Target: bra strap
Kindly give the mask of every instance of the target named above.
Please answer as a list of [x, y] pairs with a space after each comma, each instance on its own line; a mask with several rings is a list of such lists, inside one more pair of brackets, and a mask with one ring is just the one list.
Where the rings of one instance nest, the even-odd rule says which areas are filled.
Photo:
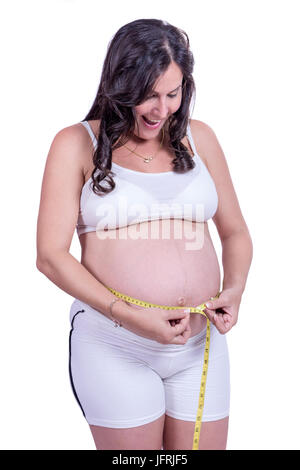
[[191, 147], [193, 151], [194, 155], [197, 155], [197, 152], [192, 135], [190, 125], [188, 122], [187, 129], [187, 136], [189, 140]]
[[86, 128], [91, 138], [94, 147], [96, 150], [97, 144], [97, 140], [88, 122], [89, 121], [81, 121], [80, 123]]
[[[97, 140], [88, 122], [89, 121], [81, 121], [80, 123], [86, 128], [91, 138], [91, 139], [95, 149], [97, 145]], [[193, 151], [194, 155], [197, 155], [197, 152], [192, 135], [190, 127], [190, 125], [188, 122], [187, 129], [187, 136], [189, 140], [191, 147]]]

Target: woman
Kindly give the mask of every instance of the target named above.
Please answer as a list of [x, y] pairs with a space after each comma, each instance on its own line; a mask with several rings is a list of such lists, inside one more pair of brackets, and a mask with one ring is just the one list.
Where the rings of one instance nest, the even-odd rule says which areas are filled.
[[[69, 363], [70, 381], [74, 395], [90, 427], [97, 449], [191, 449], [197, 412], [206, 333], [206, 316], [184, 311], [184, 307], [195, 307], [214, 298], [204, 311], [211, 324], [210, 352], [199, 449], [226, 449], [229, 412], [229, 360], [225, 334], [236, 324], [240, 304], [252, 258], [252, 242], [238, 203], [224, 155], [213, 131], [206, 123], [190, 119], [190, 105], [195, 89], [192, 74], [194, 62], [186, 33], [167, 23], [156, 19], [135, 20], [119, 29], [109, 45], [96, 98], [85, 119], [58, 132], [51, 145], [44, 172], [37, 231], [37, 267], [55, 284], [75, 298], [70, 310], [70, 352]], [[222, 243], [223, 283], [220, 293], [220, 269], [207, 224], [209, 218], [215, 222]], [[82, 249], [81, 264], [68, 252], [76, 226]], [[132, 298], [160, 306], [174, 306], [172, 310], [132, 302]], [[114, 294], [113, 290], [128, 297], [131, 301]]]

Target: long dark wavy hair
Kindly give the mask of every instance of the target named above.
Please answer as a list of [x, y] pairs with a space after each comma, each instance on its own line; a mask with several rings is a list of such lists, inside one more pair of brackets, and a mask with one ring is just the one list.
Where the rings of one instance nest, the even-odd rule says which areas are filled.
[[[118, 148], [125, 143], [125, 139], [133, 133], [136, 121], [135, 106], [141, 104], [152, 91], [158, 78], [165, 71], [173, 60], [179, 67], [183, 73], [182, 90], [182, 99], [180, 108], [170, 116], [167, 123], [169, 140], [169, 148], [175, 153], [173, 172], [184, 173], [194, 168], [195, 164], [186, 147], [180, 142], [186, 134], [186, 130], [190, 114], [190, 104], [195, 91], [195, 85], [192, 75], [194, 64], [194, 59], [190, 48], [188, 35], [182, 30], [164, 21], [156, 19], [138, 19], [121, 27], [110, 41], [104, 62], [100, 82], [96, 96], [89, 112], [83, 120], [93, 120], [100, 119], [99, 134], [97, 140], [97, 146], [93, 154], [93, 162], [95, 167], [92, 173], [93, 190], [96, 195], [103, 195], [112, 191], [116, 186], [112, 176], [116, 175], [111, 171], [112, 163], [112, 149]], [[102, 179], [109, 185], [100, 186]]]

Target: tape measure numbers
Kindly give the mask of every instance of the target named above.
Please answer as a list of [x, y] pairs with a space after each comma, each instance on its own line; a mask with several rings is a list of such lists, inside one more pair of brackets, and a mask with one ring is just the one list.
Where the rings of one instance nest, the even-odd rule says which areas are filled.
[[[130, 303], [132, 303], [144, 307], [150, 307], [160, 308], [166, 310], [176, 310], [180, 308], [186, 309], [189, 308], [191, 313], [198, 313], [204, 315], [207, 319], [206, 336], [206, 340], [204, 354], [204, 359], [202, 373], [198, 406], [193, 439], [193, 445], [192, 450], [199, 450], [199, 444], [200, 434], [204, 404], [206, 383], [208, 367], [209, 356], [210, 338], [210, 323], [204, 311], [205, 307], [205, 303], [200, 304], [196, 307], [191, 307], [169, 306], [159, 305], [139, 300], [121, 293], [107, 286], [104, 286], [109, 290], [116, 296], [125, 300]], [[212, 298], [212, 300], [218, 298], [220, 294], [220, 291], [216, 296]]]

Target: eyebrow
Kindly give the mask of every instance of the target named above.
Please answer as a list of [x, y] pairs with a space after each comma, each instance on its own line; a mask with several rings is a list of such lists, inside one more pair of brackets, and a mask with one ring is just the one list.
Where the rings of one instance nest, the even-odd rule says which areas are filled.
[[[178, 87], [173, 90], [169, 92], [168, 93], [168, 94], [172, 93], [176, 91], [181, 87], [182, 87], [182, 85], [181, 83]], [[157, 92], [153, 90], [152, 93], [157, 94]]]

